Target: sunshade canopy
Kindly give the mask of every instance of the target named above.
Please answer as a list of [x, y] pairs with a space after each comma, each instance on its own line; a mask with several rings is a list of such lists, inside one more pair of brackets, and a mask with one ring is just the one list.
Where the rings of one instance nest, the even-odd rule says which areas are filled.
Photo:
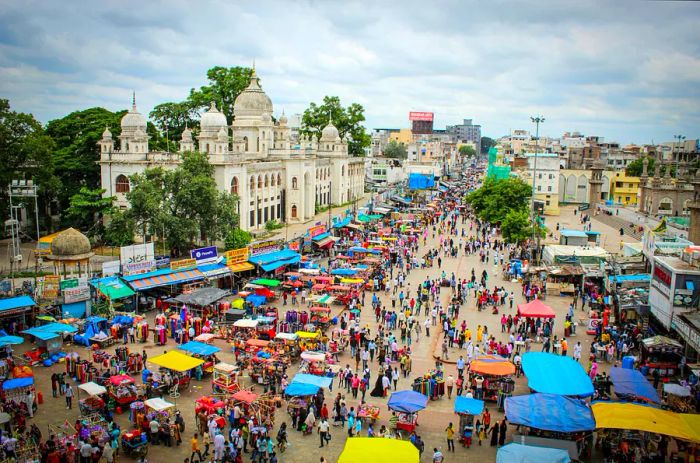
[[244, 390], [240, 390], [232, 395], [232, 399], [250, 404], [254, 402], [257, 399], [258, 395], [249, 391]]
[[285, 394], [291, 396], [304, 396], [316, 394], [320, 388], [314, 385], [305, 383], [290, 383], [284, 391]]
[[299, 336], [295, 333], [277, 333], [275, 337], [277, 339], [292, 341], [296, 340]]
[[297, 338], [306, 339], [311, 339], [320, 337], [318, 332], [315, 332], [297, 331], [295, 334], [299, 337]]
[[322, 352], [305, 351], [301, 353], [301, 359], [308, 361], [316, 361], [316, 362], [325, 360], [326, 357], [324, 353]]
[[195, 341], [203, 342], [207, 342], [214, 339], [216, 337], [214, 334], [210, 333], [202, 333], [194, 338]]
[[558, 395], [536, 393], [505, 398], [505, 413], [509, 423], [516, 425], [522, 425], [538, 429], [565, 433], [583, 431], [592, 431], [597, 427], [590, 408], [582, 400]]
[[135, 382], [134, 378], [128, 375], [113, 375], [115, 376], [111, 376], [109, 380], [111, 384], [116, 386], [120, 385], [124, 383], [133, 383]]
[[634, 399], [641, 399], [655, 403], [660, 403], [660, 399], [655, 389], [641, 372], [637, 370], [616, 367], [612, 367], [610, 371], [610, 377], [614, 386], [615, 394], [619, 397], [630, 397]]
[[401, 412], [408, 413], [413, 413], [422, 410], [426, 407], [428, 400], [427, 396], [411, 390], [405, 390], [392, 393], [387, 404], [390, 409]]
[[258, 320], [246, 319], [242, 319], [234, 322], [233, 326], [235, 327], [242, 328], [253, 328], [257, 327], [258, 323]]
[[539, 299], [535, 299], [529, 303], [525, 304], [519, 304], [517, 307], [518, 314], [523, 317], [544, 318], [554, 318], [556, 314], [553, 309], [549, 306], [545, 304]]
[[509, 443], [498, 449], [496, 459], [496, 463], [570, 463], [571, 459], [567, 450], [546, 447], [532, 446], [515, 443]]
[[204, 287], [187, 294], [181, 294], [174, 298], [174, 300], [186, 305], [192, 305], [202, 307], [212, 304], [220, 300], [230, 294], [229, 292], [218, 288], [210, 287]]
[[332, 378], [324, 376], [310, 375], [312, 374], [297, 373], [291, 383], [295, 383], [310, 384], [316, 386], [320, 388], [326, 388], [330, 386], [332, 382]]
[[420, 458], [418, 449], [409, 441], [397, 439], [382, 439], [362, 437], [347, 438], [343, 452], [339, 455], [338, 463], [362, 463], [389, 462], [418, 463]]
[[631, 403], [609, 402], [597, 402], [592, 404], [592, 410], [598, 428], [633, 430], [661, 434], [689, 441], [700, 442], [700, 415], [680, 414], [643, 405]]
[[541, 352], [530, 352], [523, 355], [522, 360], [523, 371], [527, 377], [529, 387], [537, 392], [560, 395], [583, 396], [591, 396], [594, 392], [593, 384], [581, 365], [571, 357]]
[[251, 282], [254, 284], [271, 287], [276, 287], [280, 285], [281, 281], [274, 279], [268, 279], [260, 278], [262, 279], [257, 279]]
[[84, 392], [90, 396], [95, 396], [106, 393], [108, 391], [105, 387], [98, 384], [94, 382], [89, 382], [78, 385], [78, 389]]
[[182, 372], [188, 371], [203, 364], [203, 360], [192, 357], [173, 350], [161, 355], [147, 359], [148, 361], [161, 367], [175, 371]]
[[270, 341], [259, 339], [250, 339], [246, 340], [246, 345], [253, 347], [261, 347], [263, 348], [268, 346], [270, 342]]
[[665, 393], [681, 397], [688, 397], [691, 395], [691, 391], [689, 387], [685, 387], [675, 383], [666, 383], [662, 386]]
[[13, 297], [10, 298], [0, 299], [0, 312], [4, 311], [17, 309], [22, 308], [28, 308], [37, 304], [35, 302], [30, 296], [25, 295], [21, 296]]
[[90, 283], [106, 297], [111, 300], [116, 300], [133, 296], [135, 293], [126, 283], [116, 276], [112, 276], [108, 277], [102, 278]]
[[11, 390], [30, 386], [34, 384], [34, 377], [22, 377], [20, 378], [16, 378], [7, 380], [2, 383], [2, 389], [8, 391], [6, 390]]
[[484, 355], [476, 358], [470, 365], [470, 371], [481, 374], [497, 376], [507, 376], [515, 373], [515, 365], [505, 358], [495, 355]]
[[0, 347], [3, 347], [9, 345], [18, 345], [23, 343], [24, 342], [24, 338], [17, 336], [0, 336]]
[[209, 356], [221, 351], [221, 349], [215, 346], [196, 341], [192, 341], [178, 346], [178, 348], [186, 352], [198, 355]]
[[462, 396], [457, 396], [455, 400], [454, 407], [454, 412], [460, 414], [479, 415], [483, 412], [484, 406], [484, 401], [476, 399], [466, 397]]
[[156, 411], [163, 411], [173, 407], [175, 405], [160, 398], [152, 398], [145, 401], [144, 405]]

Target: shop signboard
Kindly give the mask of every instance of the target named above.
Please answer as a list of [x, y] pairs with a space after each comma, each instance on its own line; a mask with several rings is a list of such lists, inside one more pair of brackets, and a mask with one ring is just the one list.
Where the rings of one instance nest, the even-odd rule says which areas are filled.
[[313, 238], [326, 232], [326, 226], [324, 225], [319, 225], [313, 227], [309, 229], [309, 235], [312, 239]]
[[63, 290], [64, 303], [67, 304], [84, 301], [90, 299], [90, 292], [89, 287], [85, 286], [81, 286], [77, 287], [74, 287]]
[[685, 341], [696, 351], [700, 351], [700, 334], [697, 329], [696, 329], [679, 316], [679, 314], [674, 314], [672, 320], [671, 324], [671, 328], [678, 332]]
[[196, 267], [197, 263], [196, 259], [192, 258], [188, 259], [184, 259], [176, 261], [172, 261], [170, 262], [170, 266], [171, 270], [177, 270]]
[[242, 263], [248, 261], [249, 253], [249, 248], [241, 248], [237, 249], [226, 251], [224, 255], [226, 259], [226, 264], [230, 265]]
[[64, 290], [73, 288], [77, 288], [80, 284], [78, 278], [73, 278], [69, 279], [65, 279], [61, 281], [59, 285], [61, 290]]
[[168, 268], [170, 265], [170, 257], [168, 256], [156, 256], [155, 260], [156, 266], [157, 269]]
[[155, 270], [156, 266], [156, 261], [153, 259], [139, 262], [134, 262], [126, 264], [122, 264], [123, 275], [133, 275], [145, 273]]
[[58, 297], [60, 288], [60, 277], [57, 275], [48, 275], [44, 277], [43, 286], [43, 297], [48, 298], [54, 298]]
[[122, 264], [132, 264], [155, 260], [154, 243], [150, 242], [151, 243], [137, 244], [120, 248], [120, 260]]
[[218, 256], [218, 251], [216, 246], [210, 246], [206, 247], [190, 250], [191, 258], [195, 259], [199, 263], [206, 261], [211, 261], [215, 260]]
[[273, 252], [278, 251], [280, 247], [281, 242], [278, 240], [267, 240], [253, 243], [249, 246], [250, 250], [250, 256], [252, 257]]
[[118, 274], [121, 270], [121, 264], [119, 260], [115, 260], [102, 263], [102, 277], [106, 277]]
[[307, 236], [304, 237], [303, 250], [304, 253], [311, 253], [312, 251], [312, 241], [311, 237], [307, 235]]

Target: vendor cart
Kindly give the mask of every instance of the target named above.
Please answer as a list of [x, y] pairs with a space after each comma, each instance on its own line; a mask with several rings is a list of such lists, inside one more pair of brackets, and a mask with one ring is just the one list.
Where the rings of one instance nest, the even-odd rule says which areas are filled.
[[82, 415], [85, 416], [91, 415], [97, 413], [102, 413], [106, 407], [106, 403], [104, 399], [107, 393], [107, 388], [94, 382], [89, 382], [78, 385], [78, 399], [79, 409]]
[[240, 372], [236, 366], [221, 362], [214, 365], [212, 379], [212, 390], [214, 393], [227, 394], [232, 394], [236, 392], [240, 389], [237, 378]]
[[401, 437], [400, 431], [407, 431], [410, 435], [414, 430], [418, 423], [418, 417], [417, 412], [424, 409], [427, 405], [428, 397], [415, 391], [407, 390], [392, 393], [387, 404], [389, 409], [396, 412], [398, 419], [396, 433]]
[[174, 416], [176, 409], [175, 404], [171, 403], [160, 398], [152, 398], [144, 401], [146, 417], [149, 422], [153, 420], [163, 423], [169, 420], [174, 421]]
[[481, 400], [460, 396], [456, 396], [454, 407], [454, 412], [459, 415], [460, 419], [458, 433], [460, 443], [465, 447], [470, 448], [473, 435], [476, 431], [473, 417], [481, 415], [484, 409], [484, 402]]
[[214, 365], [217, 362], [216, 355], [221, 349], [215, 346], [196, 341], [191, 341], [189, 342], [178, 346], [178, 349], [182, 350], [192, 357], [200, 359], [204, 361], [203, 364], [195, 368], [195, 375], [199, 380], [204, 375], [212, 374]]
[[324, 306], [314, 306], [310, 308], [311, 317], [310, 318], [311, 323], [312, 323], [324, 330], [329, 327], [330, 321], [330, 314], [331, 310], [330, 307]]
[[368, 420], [373, 426], [380, 417], [380, 407], [363, 402], [358, 406], [357, 411], [357, 416], [362, 418], [363, 422]]
[[131, 376], [125, 375], [116, 375], [109, 378], [108, 387], [107, 385], [109, 399], [108, 406], [112, 411], [118, 406], [125, 408], [137, 399], [139, 395], [135, 380]]
[[122, 450], [127, 457], [134, 459], [144, 458], [148, 452], [148, 444], [147, 435], [139, 430], [133, 430], [122, 433], [121, 438], [121, 446]]

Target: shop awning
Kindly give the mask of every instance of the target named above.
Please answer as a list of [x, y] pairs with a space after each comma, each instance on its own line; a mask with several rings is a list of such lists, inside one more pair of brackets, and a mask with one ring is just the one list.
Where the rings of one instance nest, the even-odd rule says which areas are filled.
[[384, 439], [361, 437], [353, 437], [347, 439], [343, 451], [339, 457], [338, 463], [356, 463], [389, 462], [418, 463], [420, 458], [418, 449], [408, 440], [390, 439]]
[[262, 279], [257, 279], [251, 282], [253, 284], [259, 285], [261, 286], [276, 287], [280, 285], [281, 281], [274, 279], [268, 279], [260, 278]]
[[186, 352], [197, 355], [205, 356], [209, 356], [221, 351], [221, 349], [215, 346], [196, 341], [191, 341], [184, 344], [178, 346], [178, 348]]
[[187, 294], [182, 294], [171, 299], [183, 304], [204, 307], [214, 303], [222, 299], [230, 294], [228, 291], [212, 287], [204, 287]]
[[37, 327], [32, 328], [22, 331], [22, 333], [34, 336], [41, 340], [49, 340], [55, 338], [64, 333], [74, 333], [78, 331], [76, 327], [62, 323], [55, 322], [57, 323], [51, 323]]
[[16, 309], [28, 309], [36, 305], [35, 301], [29, 296], [25, 295], [23, 296], [13, 297], [4, 299], [0, 299], [0, 313]]
[[231, 271], [231, 272], [235, 273], [252, 270], [256, 267], [254, 265], [248, 262], [242, 262], [240, 263], [239, 263], [228, 265], [228, 267]]
[[16, 378], [7, 380], [2, 383], [2, 389], [6, 391], [15, 389], [28, 387], [34, 384], [34, 377], [22, 377], [20, 378]]
[[198, 359], [181, 353], [177, 351], [170, 351], [166, 353], [155, 357], [148, 358], [148, 362], [173, 371], [182, 372], [188, 371], [197, 367], [205, 363], [204, 360]]
[[131, 280], [131, 277], [125, 278], [136, 291], [140, 291], [157, 287], [172, 285], [204, 279], [205, 277], [202, 272], [196, 269], [187, 269], [189, 270], [175, 271], [169, 271], [166, 273], [144, 277], [141, 274], [134, 277], [141, 277]]
[[90, 282], [95, 288], [107, 298], [111, 300], [116, 300], [130, 297], [134, 295], [135, 293], [127, 284], [118, 277], [114, 276], [97, 279]]
[[340, 228], [348, 226], [351, 222], [352, 218], [351, 217], [347, 217], [343, 219], [334, 223], [333, 223], [332, 227], [335, 228]]
[[612, 367], [610, 371], [610, 377], [614, 386], [615, 393], [618, 397], [623, 398], [629, 397], [635, 400], [640, 399], [655, 403], [660, 403], [660, 399], [656, 390], [641, 372], [637, 370], [616, 367]]
[[329, 231], [324, 233], [322, 233], [313, 237], [312, 239], [314, 242], [323, 240], [325, 238], [329, 237], [330, 235]]
[[584, 431], [592, 431], [597, 427], [591, 411], [584, 401], [568, 397], [549, 394], [531, 394], [509, 397], [505, 398], [505, 413], [509, 423], [516, 425], [522, 425], [543, 430], [566, 433]]
[[700, 415], [680, 414], [643, 405], [630, 403], [608, 402], [596, 402], [591, 405], [597, 428], [608, 429], [617, 429], [641, 431], [665, 435], [694, 442], [700, 442]]
[[208, 264], [198, 265], [197, 268], [205, 277], [210, 278], [218, 278], [230, 275], [231, 271], [228, 266], [222, 263], [212, 263]]
[[559, 395], [580, 396], [586, 397], [593, 395], [594, 389], [590, 378], [581, 365], [571, 357], [541, 352], [531, 352], [523, 354], [522, 365], [523, 371], [527, 377], [529, 388], [537, 392]]
[[323, 240], [314, 241], [314, 245], [315, 244], [321, 248], [327, 248], [335, 244], [335, 242], [339, 239], [331, 236], [328, 236], [322, 239]]

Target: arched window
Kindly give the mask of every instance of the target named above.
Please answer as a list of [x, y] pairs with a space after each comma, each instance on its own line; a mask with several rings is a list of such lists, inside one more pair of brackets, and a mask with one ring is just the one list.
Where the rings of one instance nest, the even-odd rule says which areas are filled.
[[345, 166], [342, 166], [341, 169], [341, 176], [345, 176]]
[[130, 184], [128, 178], [124, 175], [119, 175], [116, 179], [116, 192], [119, 193], [128, 193], [130, 190]]
[[269, 187], [269, 178], [268, 174], [265, 174], [264, 181], [264, 185], [265, 187]]
[[254, 176], [251, 176], [250, 179], [250, 189], [251, 191], [255, 190], [255, 180]]
[[238, 194], [239, 192], [239, 182], [237, 177], [235, 175], [232, 179], [231, 184], [231, 194]]
[[297, 218], [297, 207], [296, 205], [292, 205], [291, 210], [291, 217], [293, 218]]
[[282, 182], [281, 181], [281, 174], [278, 173], [277, 178], [277, 185], [280, 186], [281, 186]]
[[272, 174], [270, 176], [270, 184], [273, 188], [274, 187], [276, 183], [275, 182], [275, 176], [276, 175]]
[[261, 176], [259, 175], [258, 174], [257, 181], [258, 189], [261, 189], [263, 186], [263, 181]]
[[292, 177], [292, 189], [298, 189], [298, 182], [297, 177]]
[[245, 145], [244, 150], [247, 152], [249, 148], [248, 139], [248, 137], [246, 136], [243, 137], [244, 145]]

